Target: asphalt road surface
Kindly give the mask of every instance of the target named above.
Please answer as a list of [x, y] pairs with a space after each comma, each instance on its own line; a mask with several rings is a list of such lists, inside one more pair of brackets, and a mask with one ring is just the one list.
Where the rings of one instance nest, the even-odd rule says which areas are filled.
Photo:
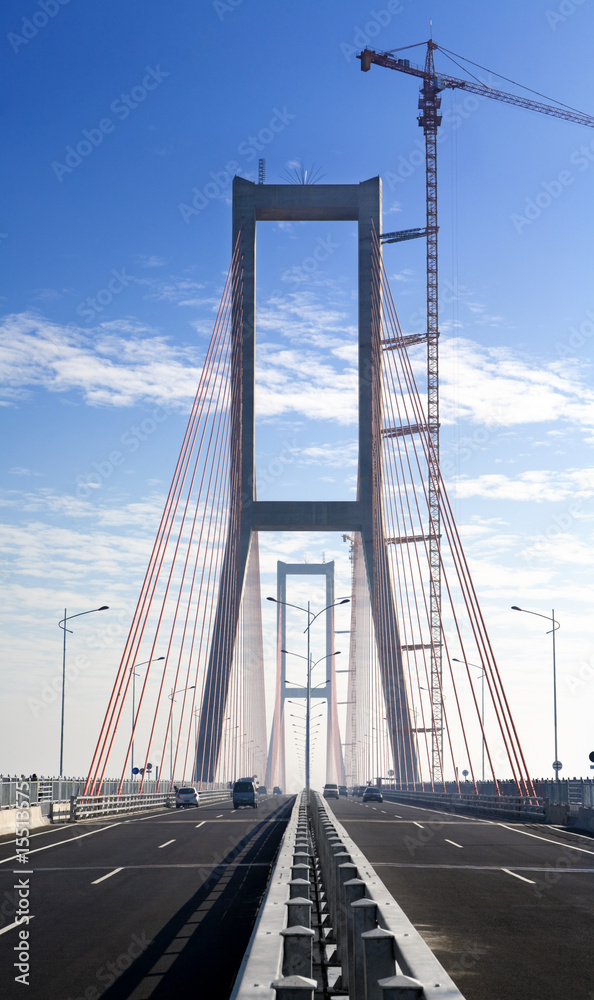
[[362, 804], [360, 799], [329, 800], [332, 810], [468, 1000], [594, 1000], [594, 838], [541, 824], [518, 824], [471, 818], [392, 802]]
[[[233, 810], [230, 800], [196, 809], [160, 810], [141, 817], [112, 818], [32, 831], [29, 860], [26, 869], [16, 863], [14, 838], [0, 839], [0, 997], [26, 997], [30, 1000], [160, 1000], [203, 1000], [227, 1000], [240, 965], [295, 797], [268, 797], [260, 800], [258, 809]], [[19, 879], [27, 883], [30, 918], [27, 954], [18, 955], [19, 935], [24, 926], [15, 926]], [[29, 961], [26, 982], [15, 981], [21, 956]]]

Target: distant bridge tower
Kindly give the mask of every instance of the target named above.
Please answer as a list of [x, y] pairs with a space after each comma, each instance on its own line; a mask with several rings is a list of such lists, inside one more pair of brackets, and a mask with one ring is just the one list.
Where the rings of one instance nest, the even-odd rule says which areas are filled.
[[[334, 602], [334, 561], [317, 564], [304, 563], [290, 564], [279, 561], [277, 567], [277, 682], [273, 722], [269, 747], [266, 781], [266, 785], [279, 785], [286, 791], [285, 754], [286, 720], [285, 704], [288, 700], [307, 699], [306, 685], [298, 686], [286, 681], [286, 660], [287, 576], [324, 575], [326, 584], [325, 606], [329, 609], [323, 617], [325, 626], [325, 682], [314, 686], [311, 691], [311, 702], [325, 699], [327, 708], [326, 781], [345, 784], [344, 767], [338, 723], [334, 647], [334, 612], [332, 606]], [[306, 678], [305, 665], [296, 661], [289, 667], [293, 677], [298, 671], [300, 676]], [[299, 656], [303, 650], [294, 650]], [[324, 626], [319, 620], [319, 628]]]
[[[253, 183], [235, 176], [233, 187], [233, 248], [240, 242], [241, 254], [234, 276], [233, 436], [231, 443], [232, 511], [202, 705], [197, 751], [197, 778], [204, 782], [213, 781], [219, 751], [241, 605], [254, 531], [290, 531], [359, 532], [361, 536], [392, 751], [397, 775], [404, 781], [418, 781], [417, 756], [411, 733], [410, 710], [402, 661], [394, 596], [387, 555], [382, 508], [381, 307], [381, 286], [379, 237], [381, 233], [381, 183], [379, 177], [354, 185], [270, 185]], [[358, 366], [359, 458], [357, 499], [341, 501], [257, 501], [255, 490], [255, 300], [256, 228], [258, 221], [354, 221], [358, 223]]]

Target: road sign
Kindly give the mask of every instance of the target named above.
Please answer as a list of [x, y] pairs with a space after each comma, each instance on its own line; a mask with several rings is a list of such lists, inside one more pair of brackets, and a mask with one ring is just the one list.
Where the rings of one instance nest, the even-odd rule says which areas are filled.
[[140, 773], [140, 769], [136, 767], [135, 766], [132, 770], [133, 775], [134, 774], [136, 774]]
[[465, 769], [465, 770], [462, 771], [462, 773], [465, 778], [468, 777], [469, 773], [469, 771]]
[[589, 760], [594, 763], [594, 751], [591, 751], [589, 755]]
[[552, 765], [553, 769], [557, 771], [561, 771], [563, 764], [559, 761], [554, 761]]
[[147, 763], [146, 768], [147, 772], [148, 771], [152, 770], [153, 765], [151, 763]]

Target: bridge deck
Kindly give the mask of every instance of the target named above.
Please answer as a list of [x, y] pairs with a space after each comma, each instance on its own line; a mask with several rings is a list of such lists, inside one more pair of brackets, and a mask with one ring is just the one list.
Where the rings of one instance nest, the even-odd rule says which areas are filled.
[[510, 823], [469, 817], [391, 802], [365, 803], [351, 798], [328, 802], [333, 811], [468, 1000], [558, 1000], [562, 997], [590, 997], [594, 982], [594, 909], [594, 838], [548, 826]]

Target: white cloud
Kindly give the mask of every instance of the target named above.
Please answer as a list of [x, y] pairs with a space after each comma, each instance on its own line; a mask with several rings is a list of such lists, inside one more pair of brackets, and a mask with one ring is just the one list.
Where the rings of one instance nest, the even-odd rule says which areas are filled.
[[569, 500], [577, 501], [591, 498], [594, 494], [594, 469], [584, 469], [559, 472], [548, 470], [532, 470], [519, 473], [514, 477], [501, 474], [485, 474], [473, 479], [463, 477], [448, 486], [448, 490], [451, 495], [461, 499], [480, 496], [493, 500], [504, 500], [538, 502], [557, 502]]
[[65, 327], [47, 320], [34, 313], [5, 316], [0, 326], [0, 371], [5, 399], [24, 400], [34, 388], [43, 388], [51, 392], [64, 393], [76, 390], [91, 405], [131, 406], [141, 401], [157, 402], [162, 405], [186, 408], [194, 397], [201, 371], [195, 349], [188, 347], [173, 347], [166, 338], [131, 321], [120, 321], [105, 323], [92, 330], [82, 330], [73, 326]]
[[546, 364], [534, 364], [507, 347], [486, 348], [464, 338], [453, 338], [443, 343], [440, 360], [441, 384], [441, 415], [444, 422], [453, 422], [458, 415], [486, 425], [504, 427], [520, 424], [550, 421], [562, 421], [575, 424], [589, 430], [594, 427], [594, 390], [584, 382], [581, 370], [571, 363], [553, 362]]

